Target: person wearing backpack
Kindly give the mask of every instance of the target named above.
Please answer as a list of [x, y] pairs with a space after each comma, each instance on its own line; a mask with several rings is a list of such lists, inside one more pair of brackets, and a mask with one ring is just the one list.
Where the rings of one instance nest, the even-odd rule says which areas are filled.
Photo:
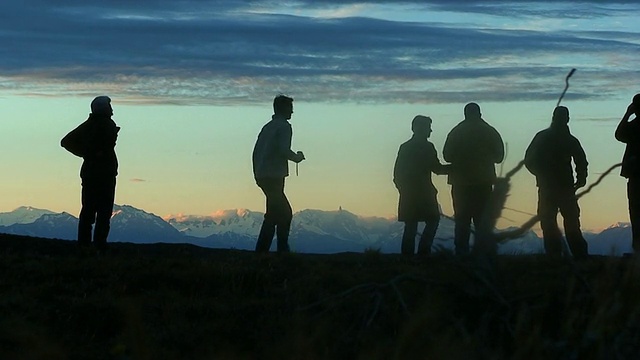
[[78, 244], [86, 247], [92, 243], [100, 250], [106, 249], [115, 196], [116, 180], [118, 164], [115, 148], [118, 133], [120, 129], [111, 118], [113, 111], [111, 105], [111, 99], [107, 96], [97, 96], [91, 103], [91, 112], [88, 119], [64, 137], [60, 145], [75, 155], [84, 158], [80, 173], [82, 181], [82, 208], [79, 215], [78, 232]]

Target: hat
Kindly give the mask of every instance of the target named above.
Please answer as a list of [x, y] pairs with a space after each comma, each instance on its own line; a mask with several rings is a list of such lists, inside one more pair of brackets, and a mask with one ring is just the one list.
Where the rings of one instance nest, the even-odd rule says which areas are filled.
[[99, 96], [95, 98], [94, 98], [92, 102], [91, 103], [91, 112], [94, 114], [110, 114], [111, 112], [111, 106], [110, 108], [111, 99], [107, 96]]

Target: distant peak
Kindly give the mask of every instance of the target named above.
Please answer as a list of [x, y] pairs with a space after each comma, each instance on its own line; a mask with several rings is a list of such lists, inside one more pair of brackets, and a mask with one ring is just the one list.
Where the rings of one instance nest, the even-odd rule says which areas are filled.
[[616, 222], [608, 227], [607, 229], [620, 228], [627, 228], [631, 227], [631, 226], [630, 222]]
[[54, 212], [49, 210], [43, 209], [41, 209], [30, 206], [21, 206], [11, 211], [14, 212], [37, 212], [48, 213], [52, 213]]

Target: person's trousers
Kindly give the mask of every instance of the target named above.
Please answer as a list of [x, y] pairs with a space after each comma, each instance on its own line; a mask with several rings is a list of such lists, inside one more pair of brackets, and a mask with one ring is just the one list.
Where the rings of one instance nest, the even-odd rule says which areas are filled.
[[288, 200], [284, 192], [284, 178], [262, 178], [256, 180], [257, 184], [266, 196], [266, 211], [255, 249], [256, 252], [268, 252], [271, 246], [274, 234], [277, 236], [277, 252], [289, 252], [288, 240], [292, 217], [292, 209]]
[[[439, 224], [440, 218], [439, 214], [426, 220], [424, 228], [418, 244], [418, 255], [430, 255], [433, 242]], [[403, 234], [401, 246], [401, 253], [404, 255], [413, 255], [415, 252], [415, 238], [417, 233], [418, 221], [406, 221]]]
[[469, 243], [472, 221], [476, 229], [482, 218], [484, 212], [492, 192], [492, 184], [488, 183], [487, 184], [471, 185], [452, 185], [451, 192], [453, 204], [455, 228], [454, 233], [454, 242], [456, 255], [463, 255], [469, 253], [470, 248]]
[[[93, 237], [93, 243], [97, 246], [106, 246], [107, 239], [110, 229], [110, 220], [112, 215], [115, 196], [116, 181], [115, 177], [103, 179], [83, 179], [82, 184], [82, 208], [79, 216], [78, 231], [78, 242], [82, 245], [87, 245], [91, 243]], [[95, 222], [95, 229], [92, 228]]]
[[559, 211], [563, 218], [563, 222], [566, 239], [570, 250], [574, 257], [584, 257], [588, 255], [588, 245], [582, 234], [580, 226], [580, 210], [575, 193], [575, 189], [571, 186], [565, 187], [540, 187], [538, 191], [538, 214], [543, 234], [545, 253], [552, 256], [560, 256], [562, 253], [562, 245], [563, 237], [557, 222], [557, 215]]
[[640, 178], [629, 178], [627, 184], [627, 192], [628, 200], [629, 214], [632, 230], [632, 246], [635, 253], [640, 253]]

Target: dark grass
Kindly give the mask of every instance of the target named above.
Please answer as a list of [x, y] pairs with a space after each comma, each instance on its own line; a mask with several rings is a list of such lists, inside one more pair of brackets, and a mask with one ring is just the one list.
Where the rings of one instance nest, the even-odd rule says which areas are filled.
[[207, 249], [189, 245], [169, 244], [142, 245], [113, 244], [106, 254], [78, 249], [73, 242], [0, 235], [0, 359], [542, 359], [637, 359], [640, 352], [640, 264], [637, 259], [597, 257], [574, 263], [537, 256], [504, 256], [493, 258], [456, 258], [446, 255], [423, 259], [411, 259], [370, 251], [360, 254], [312, 255], [308, 254], [260, 255], [244, 251]]

